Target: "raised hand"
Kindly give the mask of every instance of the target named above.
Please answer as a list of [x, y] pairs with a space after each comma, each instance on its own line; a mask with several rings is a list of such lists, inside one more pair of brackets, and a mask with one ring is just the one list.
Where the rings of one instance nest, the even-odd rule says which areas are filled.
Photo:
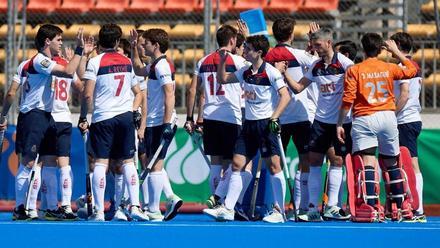
[[67, 46], [64, 48], [65, 58], [65, 59], [69, 61], [73, 59], [72, 58], [74, 57], [74, 51], [71, 47]]
[[89, 56], [96, 48], [96, 47], [95, 43], [94, 38], [93, 36], [89, 36], [86, 40], [85, 38], [84, 49], [84, 55]]
[[136, 30], [134, 29], [133, 28], [130, 32], [130, 35], [129, 40], [132, 47], [136, 47], [137, 45], [138, 38], [138, 34]]
[[275, 62], [274, 65], [275, 69], [276, 67], [283, 75], [286, 72], [287, 68], [287, 61], [278, 61], [280, 62]]
[[84, 31], [82, 27], [80, 27], [77, 32], [76, 37], [76, 43], [77, 47], [84, 47], [84, 37], [83, 33]]
[[237, 22], [238, 29], [239, 33], [243, 34], [244, 37], [248, 37], [250, 35], [249, 30], [247, 25], [242, 19], [238, 19]]
[[309, 25], [309, 35], [313, 33], [315, 33], [320, 30], [320, 28], [319, 24], [315, 22], [311, 22]]

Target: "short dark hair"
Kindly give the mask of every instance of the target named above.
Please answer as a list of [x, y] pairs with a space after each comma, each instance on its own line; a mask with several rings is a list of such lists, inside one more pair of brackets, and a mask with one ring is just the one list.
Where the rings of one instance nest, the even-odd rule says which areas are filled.
[[339, 45], [339, 52], [343, 54], [348, 54], [348, 58], [353, 61], [355, 60], [357, 53], [357, 44], [350, 40], [344, 40], [334, 44], [334, 47], [338, 47]]
[[37, 49], [37, 50], [41, 50], [45, 45], [45, 41], [47, 38], [51, 40], [55, 38], [57, 35], [61, 35], [63, 32], [60, 27], [50, 24], [43, 24], [39, 29], [35, 37], [34, 42]]
[[237, 35], [236, 47], [238, 47], [242, 46], [246, 39], [246, 38], [243, 34], [239, 33]]
[[122, 29], [117, 24], [111, 23], [107, 23], [109, 24], [105, 24], [100, 28], [99, 35], [99, 45], [103, 48], [115, 48], [116, 45], [118, 41], [122, 36]]
[[253, 35], [255, 36], [251, 36], [247, 37], [246, 42], [248, 44], [252, 45], [256, 52], [257, 51], [261, 50], [262, 52], [262, 57], [265, 57], [270, 47], [269, 42], [266, 36], [262, 35]]
[[160, 47], [159, 49], [161, 53], [165, 53], [168, 50], [169, 46], [169, 39], [168, 34], [165, 30], [161, 29], [153, 28], [154, 29], [149, 29], [145, 31], [142, 35], [142, 36], [145, 40], [149, 40], [152, 44], [157, 43], [158, 43]]
[[361, 41], [363, 49], [367, 57], [377, 57], [380, 53], [384, 44], [383, 38], [378, 34], [374, 33], [367, 33], [362, 36]]
[[284, 42], [288, 40], [293, 32], [296, 22], [294, 19], [287, 17], [276, 19], [272, 27], [273, 34], [275, 38], [278, 42]]
[[236, 29], [230, 25], [224, 24], [226, 25], [223, 25], [217, 30], [216, 35], [216, 39], [219, 47], [223, 47], [228, 45], [229, 40], [232, 38], [237, 37], [237, 33], [238, 33]]
[[413, 47], [413, 40], [410, 34], [409, 34], [405, 32], [400, 32], [393, 34], [390, 38], [395, 41], [397, 45], [400, 50], [407, 53], [411, 52], [411, 51]]
[[126, 53], [127, 55], [127, 57], [131, 57], [131, 45], [129, 41], [127, 39], [123, 38], [121, 38], [118, 47], [122, 48], [122, 49], [125, 55]]

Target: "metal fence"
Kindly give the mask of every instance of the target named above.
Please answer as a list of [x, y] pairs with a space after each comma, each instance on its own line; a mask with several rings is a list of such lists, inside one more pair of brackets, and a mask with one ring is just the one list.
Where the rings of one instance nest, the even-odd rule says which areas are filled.
[[[65, 45], [71, 45], [77, 28], [82, 25], [88, 34], [96, 35], [101, 24], [109, 22], [120, 24], [125, 34], [132, 28], [143, 29], [154, 27], [164, 28], [169, 34], [171, 39], [169, 55], [174, 61], [177, 72], [176, 106], [182, 113], [184, 106], [187, 86], [197, 61], [207, 52], [214, 50], [216, 46], [212, 35], [219, 24], [232, 22], [238, 18], [239, 12], [256, 7], [263, 8], [269, 32], [271, 34], [271, 24], [277, 17], [288, 16], [295, 18], [297, 22], [295, 30], [295, 46], [301, 48], [305, 47], [309, 21], [315, 21], [336, 31], [337, 40], [350, 39], [358, 43], [364, 32], [377, 32], [387, 37], [399, 30], [405, 30], [412, 34], [416, 41], [414, 56], [421, 66], [425, 81], [422, 91], [421, 100], [424, 112], [438, 109], [440, 95], [437, 88], [440, 83], [438, 41], [438, 34], [435, 22], [436, 14], [434, 1], [408, 0], [320, 0], [204, 0], [55, 0], [51, 1], [25, 0], [8, 0], [8, 5], [0, 7], [0, 49], [0, 81], [6, 88], [19, 61], [34, 54], [33, 39], [39, 26], [44, 23], [58, 24], [64, 31]], [[79, 100], [74, 96], [71, 103], [73, 110], [78, 109]], [[3, 98], [4, 88], [0, 97]]]

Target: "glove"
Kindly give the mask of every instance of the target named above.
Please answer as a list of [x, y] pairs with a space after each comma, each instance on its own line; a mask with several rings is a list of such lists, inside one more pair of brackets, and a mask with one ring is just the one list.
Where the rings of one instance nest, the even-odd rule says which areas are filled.
[[191, 134], [194, 130], [194, 122], [193, 118], [188, 116], [184, 125], [184, 129], [185, 129], [187, 133]]
[[274, 119], [270, 119], [268, 123], [268, 128], [270, 132], [277, 134], [281, 133], [281, 126], [279, 122], [279, 119], [277, 118], [272, 118]]
[[164, 124], [163, 125], [163, 130], [162, 137], [166, 142], [170, 143], [173, 138], [174, 134], [174, 131], [171, 125], [171, 123], [166, 123]]
[[138, 111], [134, 111], [133, 114], [133, 120], [136, 130], [140, 128], [139, 127], [141, 126], [141, 120], [142, 116], [140, 112]]
[[203, 134], [203, 122], [197, 121], [194, 130], [195, 128], [195, 131], [201, 134]]
[[89, 125], [89, 124], [86, 117], [80, 117], [78, 121], [78, 125], [77, 126], [79, 129], [81, 133], [81, 134], [85, 134], [87, 132]]

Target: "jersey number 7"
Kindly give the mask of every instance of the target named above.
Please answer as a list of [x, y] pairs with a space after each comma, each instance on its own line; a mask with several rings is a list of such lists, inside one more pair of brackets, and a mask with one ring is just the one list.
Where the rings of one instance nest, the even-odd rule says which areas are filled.
[[123, 84], [124, 84], [125, 76], [126, 75], [115, 75], [114, 78], [115, 80], [119, 80], [118, 88], [117, 88], [115, 96], [119, 96], [121, 92]]

